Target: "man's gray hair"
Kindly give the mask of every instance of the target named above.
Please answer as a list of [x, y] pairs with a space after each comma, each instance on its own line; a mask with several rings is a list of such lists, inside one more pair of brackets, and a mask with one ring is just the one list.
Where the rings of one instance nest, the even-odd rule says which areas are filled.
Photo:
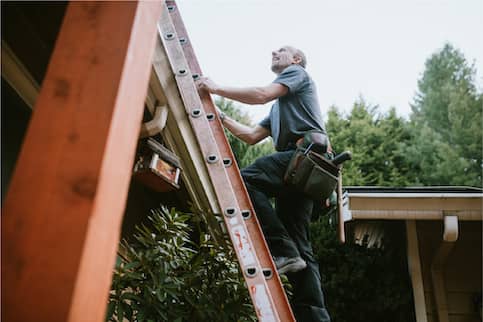
[[305, 55], [301, 50], [291, 46], [286, 46], [292, 53], [294, 56], [300, 58], [300, 60], [299, 65], [305, 68], [307, 63], [307, 60]]

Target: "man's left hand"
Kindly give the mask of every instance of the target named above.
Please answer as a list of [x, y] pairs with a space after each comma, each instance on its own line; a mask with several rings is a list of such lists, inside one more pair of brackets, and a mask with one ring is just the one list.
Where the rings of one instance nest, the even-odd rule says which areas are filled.
[[207, 91], [210, 93], [214, 93], [218, 90], [219, 86], [209, 78], [207, 77], [203, 77], [198, 80], [197, 80], [196, 84], [199, 92], [203, 91]]

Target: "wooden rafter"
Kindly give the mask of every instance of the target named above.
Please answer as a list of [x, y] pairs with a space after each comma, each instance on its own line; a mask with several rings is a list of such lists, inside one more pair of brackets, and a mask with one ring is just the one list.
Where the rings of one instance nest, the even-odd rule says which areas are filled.
[[2, 221], [2, 321], [104, 321], [107, 300], [123, 214], [148, 83], [156, 32], [156, 23], [162, 7], [158, 1], [140, 2], [73, 2], [69, 4], [41, 91], [38, 98], [3, 208]]

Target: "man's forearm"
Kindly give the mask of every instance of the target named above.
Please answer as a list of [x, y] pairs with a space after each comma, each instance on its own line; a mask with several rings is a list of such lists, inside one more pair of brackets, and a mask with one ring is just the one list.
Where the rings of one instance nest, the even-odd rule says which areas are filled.
[[223, 124], [233, 135], [246, 143], [250, 144], [254, 144], [256, 143], [251, 134], [252, 134], [252, 128], [251, 128], [232, 119], [227, 116], [226, 115], [222, 121]]
[[271, 98], [263, 87], [248, 87], [244, 88], [228, 87], [224, 87], [219, 87], [213, 90], [212, 93], [247, 104], [264, 104], [274, 99], [272, 97]]
[[259, 125], [257, 125], [254, 127], [250, 127], [236, 121], [226, 116], [225, 117], [223, 113], [219, 116], [221, 116], [223, 125], [235, 136], [246, 143], [252, 145], [257, 143], [264, 139], [270, 135], [270, 131], [266, 128]]
[[264, 104], [277, 98], [286, 95], [288, 92], [288, 87], [284, 85], [276, 83], [272, 83], [266, 86], [258, 87], [234, 87], [220, 86], [207, 77], [203, 77], [197, 81], [198, 90], [207, 91], [211, 93], [247, 104]]

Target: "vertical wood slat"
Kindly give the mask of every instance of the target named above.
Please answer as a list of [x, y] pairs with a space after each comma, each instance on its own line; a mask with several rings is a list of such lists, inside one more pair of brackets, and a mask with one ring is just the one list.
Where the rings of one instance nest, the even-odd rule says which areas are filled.
[[338, 178], [337, 189], [337, 222], [338, 224], [337, 229], [337, 233], [338, 239], [340, 243], [345, 243], [346, 239], [345, 238], [345, 225], [343, 209], [343, 205], [342, 174], [342, 170], [341, 170]]
[[162, 8], [160, 2], [73, 2], [69, 5], [25, 139], [2, 211], [2, 321], [104, 321], [107, 300], [123, 214], [147, 88], [156, 33], [156, 24]]
[[408, 268], [412, 285], [416, 319], [417, 322], [427, 322], [428, 318], [426, 310], [426, 306], [422, 273], [421, 266], [421, 260], [419, 250], [419, 245], [416, 221], [414, 220], [407, 220], [406, 223], [407, 250], [408, 262]]

